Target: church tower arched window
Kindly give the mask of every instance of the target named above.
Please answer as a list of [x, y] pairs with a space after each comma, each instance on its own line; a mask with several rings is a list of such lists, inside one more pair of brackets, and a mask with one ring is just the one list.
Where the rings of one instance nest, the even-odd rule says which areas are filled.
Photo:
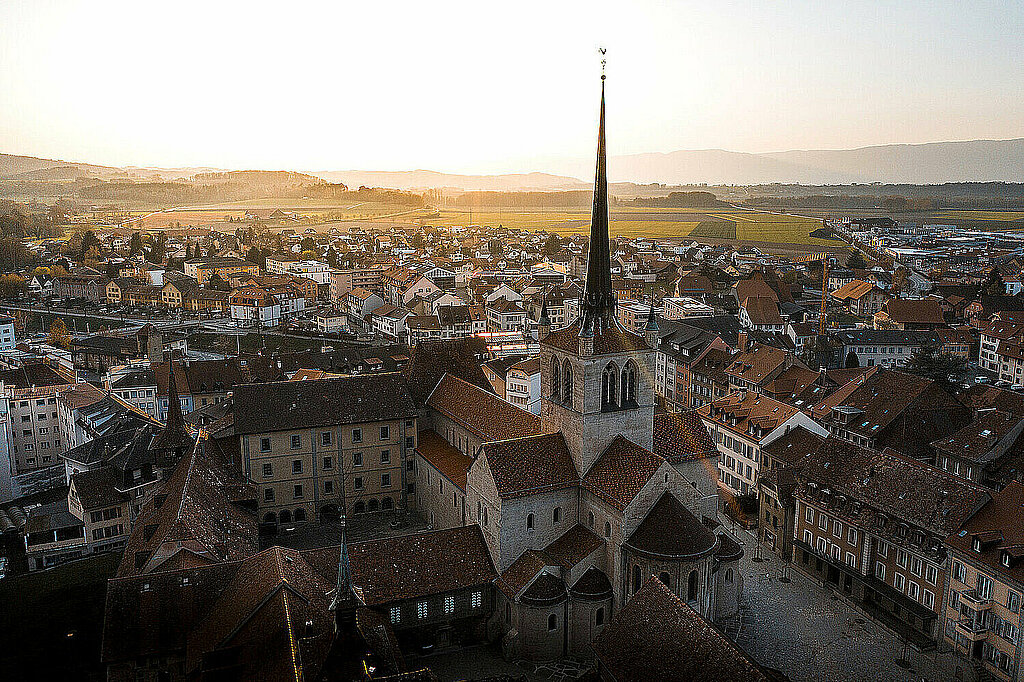
[[571, 364], [567, 358], [563, 365], [563, 371], [562, 402], [571, 407], [573, 399], [573, 374]]
[[553, 401], [561, 401], [561, 374], [562, 370], [558, 358], [553, 356], [551, 360], [550, 396]]
[[623, 406], [635, 406], [637, 402], [636, 394], [638, 373], [636, 364], [633, 360], [629, 360], [623, 368], [621, 376], [621, 401]]
[[618, 369], [614, 363], [609, 363], [603, 371], [602, 380], [602, 410], [612, 410], [618, 408], [618, 394], [617, 390], [618, 376]]

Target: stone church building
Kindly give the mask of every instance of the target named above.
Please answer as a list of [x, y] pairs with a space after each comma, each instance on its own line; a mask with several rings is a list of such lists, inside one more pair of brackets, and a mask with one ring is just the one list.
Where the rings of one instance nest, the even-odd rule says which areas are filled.
[[418, 511], [436, 527], [478, 524], [499, 575], [489, 634], [501, 638], [509, 655], [535, 659], [592, 655], [590, 645], [613, 616], [654, 575], [708, 621], [735, 612], [742, 585], [737, 563], [743, 551], [727, 534], [715, 532], [716, 523], [700, 515], [706, 491], [664, 456], [653, 452], [656, 428], [654, 387], [657, 322], [652, 309], [642, 336], [623, 329], [616, 319], [616, 300], [611, 280], [605, 136], [604, 87], [602, 82], [596, 177], [588, 266], [579, 319], [565, 328], [553, 331], [544, 306], [540, 321], [542, 412], [538, 417], [501, 401], [477, 386], [446, 375], [427, 400], [427, 416], [416, 452], [416, 503]]

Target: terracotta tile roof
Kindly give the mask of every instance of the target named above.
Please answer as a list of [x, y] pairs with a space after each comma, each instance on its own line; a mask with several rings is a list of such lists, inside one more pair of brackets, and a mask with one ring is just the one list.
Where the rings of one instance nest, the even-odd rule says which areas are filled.
[[546, 566], [550, 565], [548, 559], [541, 552], [534, 550], [527, 550], [500, 575], [496, 582], [497, 587], [511, 600], [515, 599], [519, 594]]
[[879, 288], [873, 283], [855, 279], [830, 294], [830, 296], [838, 300], [858, 299]]
[[686, 557], [690, 558], [707, 555], [716, 549], [718, 541], [714, 533], [698, 519], [669, 491], [665, 491], [636, 528], [625, 541], [624, 546], [633, 551], [653, 557]]
[[325, 426], [403, 419], [415, 416], [416, 412], [402, 376], [396, 373], [301, 381], [287, 381], [259, 384], [244, 384], [234, 388], [234, 431], [239, 434], [260, 433]]
[[685, 461], [710, 458], [718, 455], [718, 451], [699, 414], [694, 410], [685, 412], [656, 414], [654, 418], [653, 451], [661, 457], [674, 464]]
[[561, 432], [485, 443], [481, 455], [486, 458], [486, 464], [495, 482], [499, 496], [503, 498], [514, 498], [545, 491], [558, 490], [579, 485], [579, 477]]
[[893, 299], [886, 302], [883, 307], [883, 311], [895, 322], [906, 324], [934, 324], [938, 325], [945, 324], [940, 301], [936, 299]]
[[504, 401], [493, 393], [487, 391], [454, 376], [445, 374], [426, 400], [427, 406], [443, 414], [484, 440], [494, 441], [525, 437], [538, 434], [541, 428], [540, 417]]
[[59, 394], [58, 400], [63, 402], [71, 409], [77, 409], [92, 405], [104, 399], [107, 394], [98, 388], [86, 382], [83, 382], [65, 390]]
[[751, 278], [737, 281], [734, 288], [737, 301], [742, 302], [750, 298], [764, 297], [778, 303], [778, 295], [767, 282], [760, 278]]
[[419, 432], [417, 439], [416, 452], [422, 456], [436, 469], [464, 492], [466, 488], [467, 473], [473, 461], [472, 457], [464, 454], [431, 429]]
[[725, 374], [756, 384], [760, 384], [775, 373], [780, 370], [787, 360], [787, 355], [786, 351], [771, 346], [759, 345], [757, 347], [739, 353], [732, 358], [725, 370]]
[[96, 510], [123, 503], [128, 501], [128, 495], [117, 489], [118, 484], [122, 483], [122, 473], [113, 466], [103, 466], [99, 468], [81, 472], [73, 475], [71, 482], [85, 511]]
[[721, 633], [704, 620], [655, 577], [651, 575], [641, 589], [622, 607], [609, 625], [600, 633], [592, 644], [601, 668], [606, 668], [617, 682], [704, 682], [710, 680], [717, 682], [768, 682], [776, 678], [764, 671]]
[[665, 461], [662, 457], [632, 442], [620, 435], [616, 437], [583, 478], [583, 486], [620, 511], [626, 508]]
[[[603, 333], [594, 335], [594, 354], [599, 355], [621, 353], [651, 351], [643, 337], [620, 328], [617, 323]], [[579, 334], [583, 322], [578, 319], [570, 325], [560, 330], [550, 332], [540, 343], [549, 346], [574, 354], [579, 353]]]
[[817, 451], [827, 438], [812, 432], [805, 428], [798, 426], [784, 434], [763, 448], [763, 452], [781, 463], [791, 465], [799, 462], [810, 453]]
[[[967, 555], [973, 561], [982, 563], [990, 570], [1018, 584], [1024, 583], [1024, 522], [1024, 484], [1013, 480], [1001, 491], [994, 494], [991, 500], [965, 522], [958, 531], [947, 538], [946, 544]], [[998, 541], [984, 544], [980, 554], [972, 549], [975, 535], [998, 537]], [[1010, 567], [1002, 564], [1004, 552], [1010, 552]]]
[[[351, 544], [349, 548], [352, 582], [361, 592], [366, 605], [371, 606], [444, 593], [489, 584], [497, 575], [480, 528], [473, 525]], [[339, 547], [306, 551], [307, 560], [333, 583], [337, 572]]]
[[991, 386], [975, 385], [959, 394], [959, 399], [966, 405], [974, 410], [990, 408], [994, 407], [1000, 410], [1010, 412], [1018, 416], [1024, 417], [1024, 395]]
[[566, 570], [570, 570], [594, 552], [605, 545], [605, 541], [592, 530], [581, 524], [577, 524], [542, 550], [548, 558]]
[[[761, 394], [749, 392], [745, 396], [740, 392], [735, 392], [697, 409], [698, 413], [706, 420], [715, 421], [719, 428], [730, 430], [747, 438], [758, 440], [750, 431], [751, 426], [759, 427], [766, 435], [801, 411], [797, 408]], [[719, 419], [723, 415], [727, 418], [735, 416], [736, 424]]]
[[777, 302], [771, 298], [760, 296], [758, 297], [750, 297], [744, 300], [742, 305], [751, 321], [752, 325], [781, 325], [784, 321], [780, 315]]

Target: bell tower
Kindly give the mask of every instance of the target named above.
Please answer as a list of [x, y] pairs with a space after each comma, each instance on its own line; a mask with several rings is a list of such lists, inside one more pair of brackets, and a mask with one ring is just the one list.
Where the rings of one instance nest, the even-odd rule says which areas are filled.
[[550, 332], [541, 339], [542, 418], [545, 432], [561, 431], [580, 474], [584, 476], [619, 434], [649, 450], [653, 445], [654, 387], [654, 350], [645, 338], [625, 330], [616, 319], [616, 297], [612, 287], [611, 272], [605, 136], [605, 76], [602, 72], [602, 80], [594, 196], [586, 280], [580, 303], [581, 317], [567, 328]]

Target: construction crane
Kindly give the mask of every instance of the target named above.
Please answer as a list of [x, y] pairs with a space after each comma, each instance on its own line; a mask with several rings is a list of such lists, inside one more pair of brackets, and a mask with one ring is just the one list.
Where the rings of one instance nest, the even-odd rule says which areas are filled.
[[827, 330], [826, 317], [826, 313], [828, 286], [828, 265], [831, 254], [824, 252], [820, 252], [805, 256], [802, 260], [804, 262], [821, 262], [823, 267], [820, 311], [818, 327], [818, 332], [819, 336], [825, 335]]

